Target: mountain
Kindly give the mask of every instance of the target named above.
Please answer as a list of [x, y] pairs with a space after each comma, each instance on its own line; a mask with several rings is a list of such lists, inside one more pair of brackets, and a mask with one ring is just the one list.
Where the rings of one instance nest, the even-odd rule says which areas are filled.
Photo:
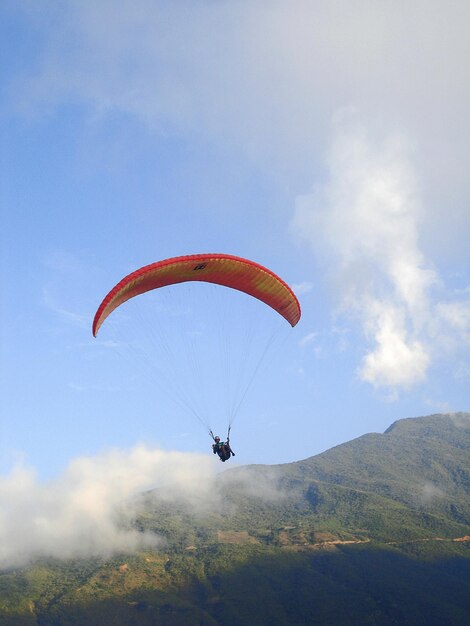
[[[368, 434], [302, 461], [279, 466], [252, 466], [228, 472], [224, 476], [229, 496], [236, 493], [236, 484], [260, 484], [260, 480], [276, 484], [277, 489], [290, 495], [282, 505], [285, 515], [291, 508], [294, 515], [301, 509], [303, 519], [310, 516], [315, 527], [324, 524], [337, 528], [339, 523], [343, 531], [365, 529], [370, 539], [383, 540], [425, 537], [434, 532], [449, 536], [464, 532], [470, 522], [470, 414], [459, 413], [451, 416], [439, 415], [401, 420], [390, 426], [384, 434]], [[243, 498], [238, 501], [238, 514], [252, 504], [242, 489]]]
[[384, 434], [371, 433], [303, 461], [275, 466], [256, 465], [229, 469], [221, 475], [216, 492], [206, 504], [163, 497], [156, 491], [142, 495], [133, 526], [166, 538], [162, 549], [103, 559], [64, 561], [41, 560], [26, 568], [3, 572], [0, 576], [0, 625], [91, 625], [269, 625], [418, 625], [469, 624], [470, 605], [470, 413], [399, 419]]

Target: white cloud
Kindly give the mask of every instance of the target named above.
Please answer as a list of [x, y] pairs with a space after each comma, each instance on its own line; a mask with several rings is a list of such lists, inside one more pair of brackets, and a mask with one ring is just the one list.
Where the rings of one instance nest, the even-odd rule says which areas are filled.
[[441, 499], [445, 497], [445, 493], [440, 488], [433, 484], [427, 481], [421, 488], [421, 492], [420, 497], [421, 501], [425, 504], [429, 504], [437, 500]]
[[139, 532], [131, 527], [142, 505], [152, 503], [152, 509], [157, 516], [159, 504], [173, 502], [187, 505], [194, 515], [204, 515], [217, 509], [224, 490], [236, 488], [247, 496], [266, 501], [278, 500], [287, 496], [277, 486], [277, 469], [268, 467], [254, 473], [252, 468], [237, 468], [236, 472], [219, 472], [218, 462], [211, 456], [193, 453], [170, 452], [140, 444], [129, 450], [115, 449], [93, 456], [84, 456], [72, 460], [61, 475], [47, 482], [38, 479], [33, 468], [27, 467], [20, 457], [9, 474], [0, 475], [0, 568], [22, 566], [39, 557], [76, 558], [95, 556], [107, 557], [118, 552], [132, 553], [139, 549], [156, 548], [164, 544], [164, 539], [150, 532]]
[[[320, 0], [279, 1], [166, 3], [143, 0], [113, 2], [106, 0], [96, 3], [72, 1], [58, 11], [54, 3], [30, 4], [28, 10], [38, 30], [44, 29], [44, 44], [38, 56], [36, 76], [24, 77], [10, 85], [12, 101], [35, 113], [75, 98], [89, 104], [95, 121], [118, 111], [134, 117], [156, 132], [182, 134], [216, 142], [291, 177], [310, 176], [309, 166], [320, 163], [319, 156], [328, 143], [330, 113], [349, 104], [358, 107], [369, 120], [394, 128], [400, 126], [415, 137], [420, 154], [420, 167], [430, 188], [431, 220], [445, 229], [463, 224], [462, 208], [470, 185], [467, 177], [470, 88], [468, 75], [470, 5], [464, 0], [444, 4], [441, 0], [410, 3], [405, 10], [394, 1], [358, 0], [346, 10], [341, 4]], [[441, 206], [451, 189], [453, 202]], [[51, 13], [54, 17], [54, 30], [50, 29]]]
[[161, 497], [169, 499], [182, 498], [195, 508], [211, 501], [215, 475], [213, 460], [204, 455], [167, 452], [141, 445], [129, 450], [113, 450], [94, 457], [83, 457], [73, 460], [62, 475], [46, 483], [39, 481], [32, 469], [21, 465], [16, 466], [9, 475], [0, 476], [0, 567], [21, 565], [38, 556], [51, 556], [61, 558], [109, 555], [117, 551], [133, 551], [142, 547], [157, 546], [161, 540], [151, 533], [140, 533], [129, 527], [135, 513], [135, 496], [144, 490], [159, 487]]
[[362, 379], [376, 386], [407, 388], [425, 380], [428, 370], [442, 345], [469, 340], [470, 307], [464, 300], [451, 302], [437, 299], [437, 292], [442, 297], [443, 285], [436, 271], [421, 249], [419, 243], [419, 229], [424, 216], [410, 146], [402, 136], [373, 137], [359, 124], [354, 114], [346, 112], [337, 116], [336, 133], [328, 160], [329, 178], [309, 195], [298, 197], [293, 225], [296, 233], [310, 243], [326, 266], [338, 290], [341, 309], [359, 320], [369, 348], [358, 371]]
[[416, 383], [424, 381], [430, 362], [430, 357], [423, 344], [419, 341], [408, 338], [402, 313], [377, 301], [375, 317], [369, 319], [368, 324], [374, 327], [372, 332], [376, 347], [365, 356], [359, 372], [362, 379], [376, 386], [397, 387], [409, 387]]

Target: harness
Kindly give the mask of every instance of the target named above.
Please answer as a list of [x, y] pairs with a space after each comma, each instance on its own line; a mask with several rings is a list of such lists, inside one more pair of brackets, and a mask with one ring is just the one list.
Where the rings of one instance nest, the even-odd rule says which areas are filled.
[[[227, 460], [231, 457], [233, 453], [230, 447], [230, 438], [229, 440], [230, 434], [231, 426], [229, 426], [227, 434], [226, 442], [217, 442], [213, 433], [212, 430], [209, 430], [209, 434], [212, 438], [214, 442], [217, 447], [217, 453], [221, 460], [223, 461]], [[215, 446], [213, 446], [214, 450], [215, 452]]]

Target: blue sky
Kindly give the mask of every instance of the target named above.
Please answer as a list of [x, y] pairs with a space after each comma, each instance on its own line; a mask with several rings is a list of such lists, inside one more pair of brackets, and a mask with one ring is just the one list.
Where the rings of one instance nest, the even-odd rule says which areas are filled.
[[[58, 475], [75, 459], [144, 443], [167, 452], [206, 453], [211, 442], [197, 420], [179, 410], [145, 375], [142, 368], [106, 346], [112, 334], [92, 339], [91, 322], [103, 295], [124, 275], [141, 266], [170, 256], [213, 251], [248, 257], [272, 269], [297, 290], [304, 314], [298, 326], [283, 333], [282, 346], [257, 379], [234, 425], [233, 442], [237, 463], [282, 463], [307, 457], [367, 432], [381, 432], [397, 418], [469, 409], [470, 367], [469, 176], [469, 8], [466, 2], [379, 3], [281, 2], [102, 2], [3, 2], [1, 10], [2, 255], [0, 468], [6, 475], [21, 459], [44, 480]], [[233, 316], [243, 324], [247, 315], [236, 308]], [[222, 383], [214, 377], [214, 395]], [[179, 335], [176, 322], [168, 334]]]

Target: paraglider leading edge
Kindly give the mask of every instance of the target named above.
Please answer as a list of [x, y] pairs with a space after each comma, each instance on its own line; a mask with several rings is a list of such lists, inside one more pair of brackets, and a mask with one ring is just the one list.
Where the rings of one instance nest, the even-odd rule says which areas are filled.
[[301, 315], [300, 305], [292, 289], [280, 278], [270, 270], [255, 262], [234, 255], [209, 253], [170, 258], [142, 267], [123, 278], [104, 298], [95, 315], [92, 330], [95, 337], [101, 325], [114, 309], [131, 298], [151, 290], [170, 285], [190, 281], [208, 282], [232, 288], [246, 293], [260, 300], [275, 310], [293, 326], [297, 324]]

